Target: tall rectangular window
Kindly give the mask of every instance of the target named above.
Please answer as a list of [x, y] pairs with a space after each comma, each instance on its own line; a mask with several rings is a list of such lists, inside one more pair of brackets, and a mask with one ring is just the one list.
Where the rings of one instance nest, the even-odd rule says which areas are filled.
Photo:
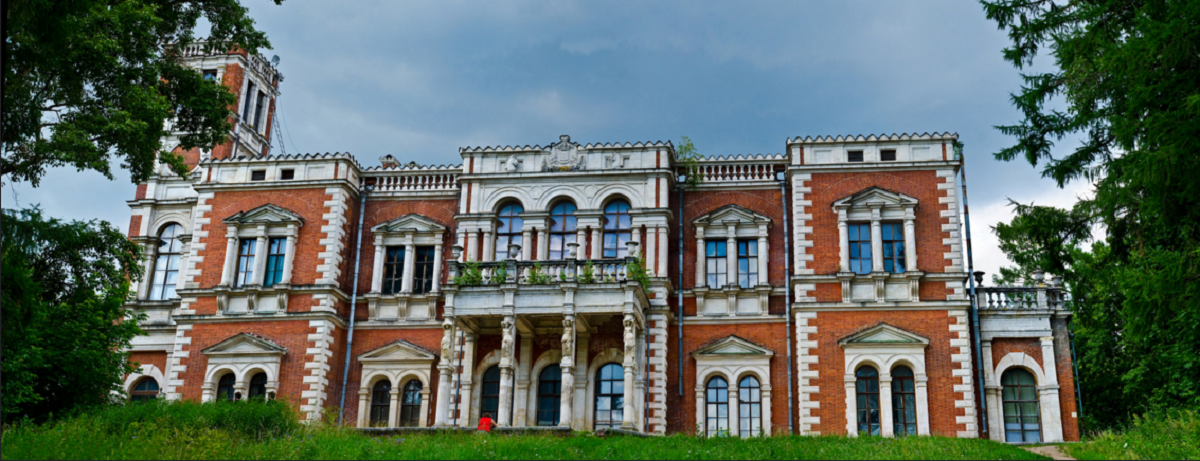
[[244, 108], [242, 112], [242, 122], [247, 123], [249, 118], [252, 114], [251, 113], [252, 104], [256, 93], [255, 89], [255, 85], [253, 81], [249, 81], [249, 85], [244, 97]]
[[711, 240], [706, 242], [706, 274], [708, 287], [714, 289], [718, 289], [727, 284], [727, 246], [726, 241]]
[[857, 274], [867, 274], [871, 272], [873, 267], [872, 263], [871, 244], [871, 233], [869, 224], [852, 224], [848, 226], [849, 236], [850, 266], [849, 270]]
[[427, 293], [432, 291], [435, 247], [431, 246], [416, 246], [413, 287], [413, 293]]
[[759, 283], [758, 262], [758, 255], [757, 240], [740, 240], [737, 242], [738, 248], [738, 283], [741, 288], [751, 288]]
[[268, 249], [266, 265], [266, 271], [263, 283], [263, 287], [270, 287], [282, 281], [283, 269], [287, 243], [287, 238], [270, 238], [268, 244]]
[[257, 239], [240, 239], [239, 246], [235, 282], [235, 287], [243, 287], [253, 282], [253, 271]]
[[266, 105], [266, 93], [259, 92], [257, 96], [256, 104], [256, 108], [254, 113], [253, 126], [256, 130], [264, 122], [262, 119], [262, 115]]
[[906, 270], [906, 259], [905, 242], [903, 224], [899, 223], [883, 223], [882, 228], [884, 271], [891, 273], [904, 273]]
[[385, 254], [382, 294], [393, 294], [401, 292], [402, 287], [405, 257], [405, 247], [387, 247]]

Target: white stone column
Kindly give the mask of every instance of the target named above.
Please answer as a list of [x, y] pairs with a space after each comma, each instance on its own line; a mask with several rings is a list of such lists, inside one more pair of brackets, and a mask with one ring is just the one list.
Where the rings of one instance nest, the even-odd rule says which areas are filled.
[[383, 244], [383, 235], [376, 235], [374, 239], [375, 253], [372, 275], [371, 293], [382, 293], [382, 287], [386, 254], [386, 248]]
[[984, 374], [983, 381], [984, 395], [986, 400], [988, 421], [984, 422], [988, 425], [989, 439], [1004, 442], [1001, 425], [1003, 413], [999, 397], [999, 387], [994, 375], [994, 365], [991, 340], [981, 340], [981, 353], [983, 361], [983, 368]]
[[419, 427], [426, 427], [429, 425], [428, 418], [428, 408], [430, 392], [428, 385], [422, 387], [420, 394], [421, 398], [420, 410], [420, 414], [418, 418], [418, 423]]
[[856, 376], [851, 373], [844, 374], [845, 402], [846, 429], [848, 437], [858, 437], [857, 420], [856, 381]]
[[[137, 299], [145, 300], [149, 299], [150, 289], [154, 281], [154, 273], [157, 255], [154, 247], [148, 248], [143, 259], [143, 266], [144, 277], [142, 282], [139, 287]], [[181, 281], [184, 277], [178, 277]]]
[[906, 271], [919, 271], [917, 263], [917, 255], [915, 233], [915, 214], [911, 208], [906, 210], [906, 215], [904, 223], [905, 231], [905, 247]]
[[269, 252], [268, 244], [268, 240], [265, 227], [260, 227], [258, 235], [256, 239], [256, 245], [254, 253], [254, 272], [252, 275], [253, 282], [249, 284], [263, 285], [265, 278], [267, 256]]
[[294, 259], [296, 246], [296, 231], [293, 226], [289, 226], [289, 233], [286, 239], [286, 245], [283, 270], [281, 281], [281, 283], [290, 285], [292, 280]]
[[473, 403], [472, 394], [474, 374], [472, 366], [475, 362], [477, 350], [477, 334], [468, 331], [464, 331], [461, 363], [463, 364], [462, 371], [456, 378], [457, 391], [461, 397], [458, 400], [456, 424], [461, 427], [472, 427], [471, 415]]
[[412, 284], [414, 272], [416, 247], [411, 236], [408, 236], [405, 248], [405, 254], [402, 284], [402, 293], [412, 293]]
[[706, 245], [704, 237], [704, 226], [696, 226], [696, 242], [697, 246], [696, 257], [696, 276], [695, 287], [703, 287], [707, 286], [706, 273]]
[[603, 254], [603, 245], [601, 228], [597, 227], [592, 229], [591, 258], [594, 259], [600, 259]]
[[493, 261], [495, 256], [494, 246], [495, 240], [493, 233], [489, 229], [482, 232], [483, 244], [483, 250], [482, 261], [487, 262]]
[[668, 277], [669, 249], [669, 237], [668, 239], [669, 229], [667, 226], [660, 226], [657, 236], [659, 241], [656, 259], [658, 269], [656, 274], [660, 277]]
[[432, 283], [431, 292], [440, 292], [440, 286], [442, 278], [443, 255], [444, 249], [442, 243], [436, 243], [434, 250], [434, 259], [432, 277]]
[[892, 398], [892, 378], [890, 373], [880, 373], [879, 378], [879, 394], [881, 434], [884, 437], [894, 437], [894, 432]]
[[[737, 263], [738, 251], [736, 235], [736, 225], [731, 224], [727, 226], [727, 252], [726, 256], [727, 262], [727, 284], [738, 285], [738, 270]], [[736, 313], [736, 304], [728, 308], [730, 313]]]
[[465, 262], [467, 255], [470, 251], [466, 251], [467, 247], [467, 236], [463, 229], [459, 228], [456, 232], [456, 240], [457, 244], [465, 250], [459, 254], [458, 262]]
[[624, 358], [623, 362], [624, 370], [623, 420], [622, 429], [635, 430], [635, 415], [636, 409], [634, 403], [635, 396], [634, 391], [635, 387], [634, 376], [636, 364], [637, 336], [635, 319], [632, 314], [626, 314], [624, 318]]
[[443, 322], [443, 335], [440, 354], [438, 391], [437, 396], [437, 405], [435, 411], [435, 426], [445, 426], [449, 424], [449, 413], [453, 403], [451, 395], [451, 375], [454, 370], [453, 366], [454, 334], [454, 317], [446, 317]]
[[577, 253], [577, 260], [581, 260], [580, 261], [588, 259], [588, 253], [586, 250], [587, 239], [587, 235], [586, 230], [581, 228], [577, 228], [577, 236], [576, 242], [579, 245]]
[[773, 436], [772, 425], [771, 387], [767, 386], [763, 386], [761, 389], [761, 409], [760, 413], [761, 417], [762, 433], [768, 436]]
[[917, 427], [918, 435], [922, 435], [926, 436], [930, 435], [929, 411], [928, 400], [928, 379], [926, 373], [917, 373], [914, 380], [915, 388], [915, 395], [917, 415]]
[[227, 246], [221, 285], [232, 287], [236, 271], [236, 264], [238, 248], [237, 228], [230, 226], [227, 232]]
[[512, 420], [513, 378], [514, 365], [513, 355], [515, 347], [515, 318], [510, 315], [504, 317], [502, 324], [502, 339], [500, 363], [501, 378], [499, 394], [498, 423], [504, 426], [512, 426]]
[[577, 331], [576, 336], [577, 345], [576, 350], [576, 361], [574, 385], [574, 410], [572, 414], [572, 426], [574, 430], [585, 430], [589, 427], [586, 413], [587, 401], [587, 390], [592, 377], [588, 375], [589, 364], [588, 355], [590, 340], [590, 335], [586, 333], [581, 333]]
[[1046, 383], [1038, 383], [1039, 397], [1044, 440], [1049, 443], [1063, 442], [1063, 428], [1059, 395], [1059, 387], [1057, 379], [1053, 336], [1041, 337], [1043, 370]]
[[521, 254], [520, 259], [523, 260], [528, 261], [532, 259], [532, 250], [533, 252], [532, 239], [533, 231], [529, 229], [522, 230]]
[[478, 248], [478, 236], [477, 231], [469, 231], [466, 235], [466, 250], [463, 254], [463, 262], [469, 260], [478, 262], [481, 261]]
[[370, 395], [368, 389], [364, 388], [361, 388], [358, 393], [359, 401], [358, 399], [357, 427], [361, 428], [370, 426], [369, 425], [368, 404]]
[[729, 418], [729, 434], [734, 437], [740, 437], [740, 389], [735, 377], [731, 377], [728, 389], [728, 406], [729, 410], [727, 414]]
[[533, 335], [521, 333], [520, 337], [521, 345], [520, 357], [516, 373], [516, 385], [513, 425], [517, 427], [530, 426], [529, 421], [536, 421], [536, 404], [537, 390], [532, 388], [532, 346]]
[[871, 240], [873, 272], [884, 272], [884, 267], [882, 249], [881, 210], [879, 207], [872, 207], [871, 232]]
[[707, 436], [710, 436], [714, 435], [707, 432], [706, 409], [705, 394], [705, 390], [702, 383], [697, 383], [695, 395], [696, 401], [696, 426], [698, 427], [698, 431]]
[[849, 249], [847, 211], [844, 209], [838, 209], [838, 216], [839, 242], [839, 255], [840, 267], [839, 271], [844, 272], [850, 271], [850, 251]]
[[758, 268], [758, 285], [769, 285], [768, 260], [768, 241], [766, 233], [760, 230], [760, 234], [758, 240], [757, 256]]
[[538, 239], [537, 248], [538, 248], [537, 255], [537, 260], [545, 261], [549, 259], [549, 239], [547, 229], [543, 227], [537, 230]]
[[398, 415], [400, 408], [400, 393], [401, 389], [397, 387], [393, 387], [390, 391], [390, 397], [388, 419], [388, 427], [398, 427]]

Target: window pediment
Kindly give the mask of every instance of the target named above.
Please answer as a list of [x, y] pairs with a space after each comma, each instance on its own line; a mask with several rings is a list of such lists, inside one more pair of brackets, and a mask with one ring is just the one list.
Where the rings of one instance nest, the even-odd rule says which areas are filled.
[[703, 229], [703, 237], [710, 238], [728, 237], [728, 225], [736, 226], [734, 237], [757, 237], [765, 234], [766, 229], [770, 227], [772, 220], [765, 216], [737, 205], [726, 205], [692, 221], [693, 225], [699, 229]]
[[900, 193], [891, 191], [878, 187], [871, 187], [847, 197], [838, 200], [833, 203], [834, 209], [842, 209], [864, 207], [905, 208], [915, 208], [918, 204], [918, 200], [910, 196]]
[[695, 357], [708, 357], [749, 356], [757, 356], [765, 358], [775, 355], [773, 351], [739, 337], [731, 335], [727, 337], [693, 351], [691, 355]]
[[241, 211], [225, 219], [225, 223], [236, 226], [248, 226], [256, 224], [292, 224], [303, 225], [304, 221], [302, 217], [284, 208], [269, 204], [247, 211]]
[[285, 348], [267, 339], [247, 333], [241, 333], [200, 351], [207, 356], [250, 356], [271, 355], [282, 356], [287, 352]]
[[858, 332], [841, 339], [838, 343], [841, 347], [854, 346], [918, 346], [923, 347], [929, 345], [929, 339], [924, 337], [884, 323], [877, 325]]
[[410, 214], [379, 224], [371, 228], [371, 231], [376, 234], [403, 234], [408, 233], [441, 235], [446, 231], [446, 227], [424, 217], [416, 214]]
[[358, 356], [358, 360], [365, 364], [372, 364], [379, 365], [383, 364], [420, 363], [431, 363], [438, 359], [437, 355], [421, 347], [404, 340], [399, 340], [394, 342], [362, 354]]

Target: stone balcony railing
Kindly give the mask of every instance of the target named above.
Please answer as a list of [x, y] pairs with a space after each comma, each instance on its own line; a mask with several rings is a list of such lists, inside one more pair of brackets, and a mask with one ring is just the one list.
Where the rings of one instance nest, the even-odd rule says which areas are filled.
[[977, 286], [976, 291], [978, 300], [977, 305], [980, 311], [993, 311], [997, 312], [1035, 310], [1065, 310], [1065, 291], [1059, 284], [1056, 276], [1050, 284], [1043, 284], [1041, 274], [1035, 274], [1036, 281], [1031, 286], [1001, 286], [991, 287]]
[[402, 166], [389, 155], [380, 159], [384, 166], [368, 168], [363, 171], [363, 180], [375, 184], [372, 194], [381, 195], [427, 196], [434, 195], [457, 195], [460, 187], [459, 178], [462, 173], [462, 165], [454, 165], [424, 166], [413, 163]]
[[778, 183], [776, 176], [776, 169], [786, 165], [786, 158], [780, 154], [760, 155], [725, 156], [704, 158], [699, 161], [697, 166], [698, 172], [702, 179], [701, 185], [706, 188], [719, 188], [743, 186], [752, 186], [759, 187]]

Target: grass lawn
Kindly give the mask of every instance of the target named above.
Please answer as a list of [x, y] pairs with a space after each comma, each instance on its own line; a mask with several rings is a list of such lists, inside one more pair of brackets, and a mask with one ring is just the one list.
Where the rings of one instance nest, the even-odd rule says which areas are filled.
[[749, 440], [731, 439], [700, 439], [683, 435], [649, 439], [612, 437], [603, 439], [589, 435], [559, 438], [548, 436], [513, 436], [469, 434], [414, 435], [398, 437], [368, 437], [349, 430], [323, 429], [303, 430], [289, 436], [260, 440], [232, 433], [204, 428], [196, 431], [175, 430], [168, 432], [133, 430], [111, 433], [88, 432], [82, 427], [59, 426], [37, 430], [8, 431], [3, 436], [3, 459], [419, 459], [837, 459], [1046, 459], [1017, 448], [989, 441], [926, 437], [902, 439], [823, 437], [780, 437]]
[[1012, 446], [984, 440], [931, 437], [914, 437], [894, 439], [796, 436], [749, 439], [725, 438], [705, 439], [682, 435], [651, 438], [613, 437], [602, 438], [583, 433], [572, 437], [462, 433], [418, 434], [395, 436], [367, 436], [352, 429], [301, 426], [293, 406], [277, 402], [208, 403], [180, 402], [171, 404], [154, 402], [145, 404], [115, 405], [45, 424], [24, 423], [4, 428], [0, 435], [1, 459], [476, 459], [938, 459], [1047, 459]]
[[1078, 459], [1089, 460], [1116, 459], [1200, 459], [1200, 413], [1193, 411], [1183, 411], [1168, 416], [1160, 415], [1137, 418], [1131, 427], [1124, 431], [1118, 432], [1107, 431], [1090, 436], [1082, 444], [1066, 444], [1061, 447], [1067, 455]]

